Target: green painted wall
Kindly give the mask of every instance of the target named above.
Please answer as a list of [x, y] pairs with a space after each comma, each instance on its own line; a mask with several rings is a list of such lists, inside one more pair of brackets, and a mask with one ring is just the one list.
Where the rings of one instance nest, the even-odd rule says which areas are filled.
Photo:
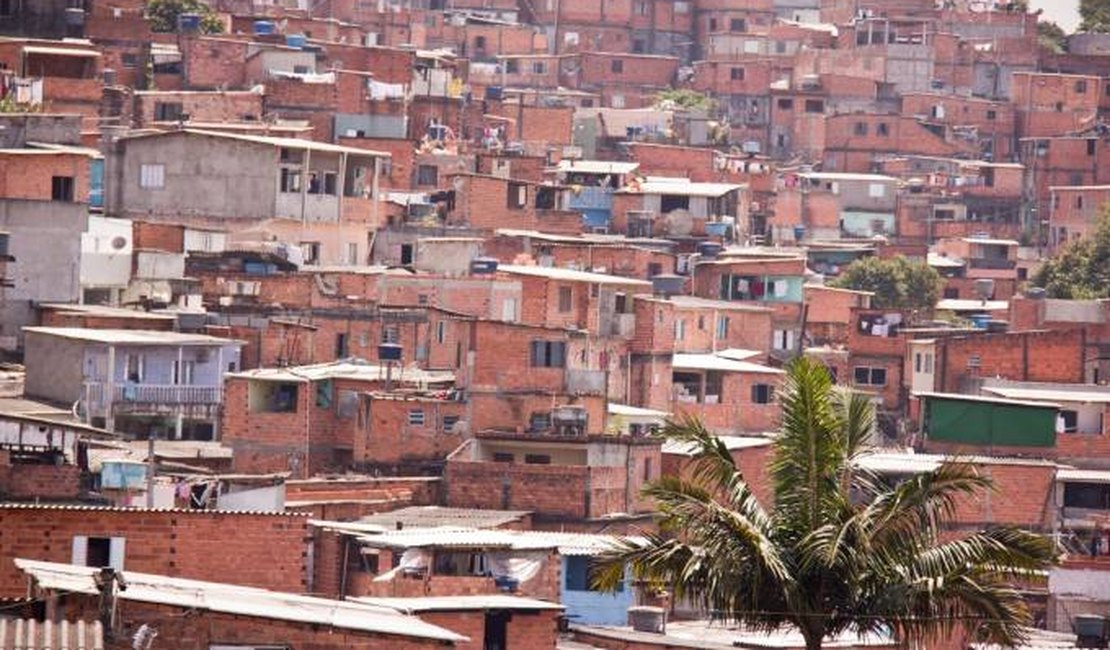
[[1055, 445], [1056, 408], [1049, 406], [1043, 407], [1014, 405], [928, 397], [926, 401], [925, 430], [928, 437], [933, 440], [979, 445], [1050, 447]]

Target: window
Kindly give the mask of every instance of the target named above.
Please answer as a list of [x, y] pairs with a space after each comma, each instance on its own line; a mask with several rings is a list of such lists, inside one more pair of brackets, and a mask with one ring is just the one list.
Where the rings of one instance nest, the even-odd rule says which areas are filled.
[[727, 338], [729, 329], [729, 318], [725, 316], [719, 316], [716, 323], [717, 333], [717, 339], [723, 339]]
[[162, 164], [142, 164], [140, 170], [140, 187], [147, 189], [159, 189], [164, 187], [164, 178], [165, 166]]
[[1087, 91], [1087, 80], [1077, 80], [1074, 86], [1076, 94], [1085, 94]]
[[886, 185], [879, 183], [870, 183], [869, 186], [869, 196], [872, 198], [882, 198], [886, 196]]
[[460, 416], [456, 415], [444, 415], [442, 418], [442, 429], [446, 432], [452, 432], [460, 420]]
[[333, 196], [337, 194], [337, 188], [338, 174], [335, 172], [325, 172], [323, 175], [323, 180], [322, 193]]
[[423, 410], [410, 410], [407, 417], [407, 421], [410, 426], [424, 426], [425, 422], [425, 414]]
[[1074, 433], [1078, 431], [1078, 412], [1074, 410], [1060, 410], [1058, 418], [1058, 431], [1065, 433]]
[[565, 367], [566, 357], [566, 343], [561, 341], [531, 341], [531, 366], [537, 367], [561, 368]]
[[129, 382], [138, 383], [142, 382], [144, 374], [145, 359], [143, 354], [127, 353], [125, 361], [125, 381]]
[[190, 360], [183, 360], [181, 361], [174, 361], [173, 368], [173, 383], [177, 385], [192, 385], [194, 381], [196, 361]]
[[336, 333], [335, 350], [335, 357], [338, 359], [343, 359], [349, 357], [349, 337], [347, 333]]
[[398, 326], [394, 324], [384, 326], [382, 330], [381, 341], [383, 343], [397, 343], [399, 340], [399, 331]]
[[821, 100], [810, 99], [805, 101], [804, 110], [808, 113], [824, 113], [824, 102]]
[[791, 351], [794, 347], [794, 330], [773, 330], [773, 349], [781, 351]]
[[1095, 155], [1096, 151], [1097, 140], [1093, 139], [1089, 139], [1086, 141], [1087, 155], [1091, 156]]
[[[591, 561], [589, 556], [564, 556], [565, 562], [565, 589], [568, 591], [596, 591], [591, 584]], [[624, 588], [623, 583], [618, 583], [617, 592], [623, 592]]]
[[997, 119], [997, 110], [986, 110], [986, 119], [989, 121], [993, 121]]
[[280, 174], [280, 191], [284, 193], [299, 193], [301, 189], [301, 174], [299, 170], [288, 168], [282, 168]]
[[347, 256], [348, 260], [348, 264], [354, 266], [359, 264], [358, 242], [348, 242], [348, 252]]
[[52, 201], [68, 201], [70, 202], [74, 200], [74, 178], [70, 176], [52, 176]]
[[416, 184], [423, 186], [434, 186], [438, 184], [438, 168], [433, 165], [417, 165], [417, 173]]
[[543, 61], [534, 61], [532, 64], [532, 71], [534, 74], [541, 75], [546, 73], [546, 63]]
[[508, 184], [507, 203], [508, 209], [523, 209], [527, 204], [527, 184], [511, 182]]
[[914, 371], [918, 373], [922, 372], [923, 364], [923, 355], [920, 353], [915, 353], [914, 358]]
[[138, 62], [139, 60], [137, 55], [133, 53], [123, 53], [121, 56], [122, 67], [130, 69], [138, 67]]
[[[715, 18], [710, 18], [708, 22], [708, 31], [712, 32], [716, 32], [718, 28], [718, 20]], [[1110, 94], [1110, 86], [1108, 86], [1108, 94]]]
[[685, 14], [689, 13], [690, 9], [690, 3], [685, 0], [676, 0], [673, 6], [673, 10], [675, 14]]
[[477, 50], [484, 50], [487, 44], [485, 36], [480, 35], [475, 37], [474, 42], [474, 48]]
[[690, 197], [687, 195], [661, 195], [660, 200], [660, 212], [664, 214], [677, 210], [689, 210], [690, 206]]
[[1070, 508], [1079, 508], [1101, 510], [1110, 510], [1110, 485], [1095, 483], [1065, 482], [1064, 487], [1064, 506]]
[[307, 265], [315, 265], [320, 263], [320, 242], [302, 242], [300, 245], [302, 253], [303, 263]]
[[883, 122], [878, 124], [877, 129], [877, 134], [882, 137], [889, 137], [890, 132], [888, 123]]
[[446, 336], [446, 321], [441, 320], [436, 323], [435, 334], [435, 338], [437, 343], [441, 344], [445, 342]]
[[75, 536], [72, 543], [72, 550], [71, 563], [75, 565], [100, 568], [108, 566], [120, 572], [124, 569], [125, 537], [97, 537]]
[[648, 13], [648, 2], [644, 0], [640, 0], [636, 3], [635, 8], [636, 14], [642, 16], [646, 16]]
[[561, 313], [566, 313], [572, 311], [572, 288], [568, 286], [560, 286], [558, 289], [558, 311]]
[[674, 336], [675, 340], [682, 341], [685, 337], [685, 319], [675, 319], [675, 332]]
[[623, 60], [619, 59], [614, 59], [611, 63], [610, 67], [613, 74], [623, 74]]
[[544, 454], [526, 454], [523, 461], [527, 464], [547, 465], [551, 465], [551, 456]]
[[529, 432], [539, 432], [548, 430], [552, 428], [551, 414], [548, 412], [534, 412], [530, 414], [529, 423]]
[[857, 385], [874, 386], [886, 386], [886, 368], [879, 368], [858, 366], [854, 368], [854, 380]]
[[731, 18], [729, 24], [729, 28], [731, 32], [746, 32], [746, 23], [745, 19], [741, 18]]
[[745, 69], [740, 67], [734, 67], [730, 69], [730, 76], [731, 80], [736, 81], [740, 81], [744, 80], [745, 76]]
[[171, 121], [177, 121], [183, 118], [183, 105], [179, 102], [155, 102], [154, 109], [154, 117], [155, 121], [160, 121], [164, 122]]
[[651, 480], [652, 468], [652, 458], [645, 458], [643, 468], [643, 477], [645, 481]]
[[773, 401], [774, 387], [768, 384], [754, 384], [751, 388], [751, 401], [756, 404], [768, 404]]
[[863, 122], [855, 122], [853, 130], [854, 135], [859, 136], [866, 136], [868, 133], [868, 127], [867, 123]]
[[705, 331], [705, 319], [704, 315], [699, 315], [698, 318], [698, 330], [701, 331]]
[[781, 98], [777, 100], [777, 107], [781, 110], [793, 110], [794, 104], [793, 99], [787, 98]]

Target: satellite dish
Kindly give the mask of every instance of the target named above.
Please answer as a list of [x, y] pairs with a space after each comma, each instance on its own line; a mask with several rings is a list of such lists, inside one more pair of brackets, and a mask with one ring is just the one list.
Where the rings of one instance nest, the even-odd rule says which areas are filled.
[[118, 236], [112, 239], [111, 244], [112, 248], [116, 250], [120, 250], [126, 247], [127, 243], [127, 239], [122, 236]]
[[676, 209], [666, 214], [665, 218], [667, 233], [672, 236], [687, 236], [691, 234], [693, 230], [693, 217], [689, 211], [685, 209]]

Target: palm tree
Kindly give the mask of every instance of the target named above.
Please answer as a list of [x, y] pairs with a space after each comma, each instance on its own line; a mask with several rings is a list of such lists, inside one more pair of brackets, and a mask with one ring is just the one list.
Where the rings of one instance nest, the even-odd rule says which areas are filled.
[[1006, 645], [1021, 641], [1032, 618], [1014, 582], [1043, 572], [1054, 561], [1054, 545], [1042, 536], [1004, 526], [953, 539], [942, 534], [960, 500], [990, 487], [989, 479], [979, 476], [972, 466], [954, 461], [890, 487], [860, 465], [874, 421], [874, 410], [867, 398], [834, 387], [824, 366], [801, 358], [790, 365], [782, 395], [783, 418], [770, 467], [774, 504], [767, 510], [757, 502], [723, 443], [692, 417], [668, 422], [663, 434], [696, 450], [686, 478], [668, 475], [644, 488], [658, 506], [660, 533], [623, 540], [600, 560], [593, 579], [601, 589], [615, 589], [628, 565], [634, 577], [670, 587], [678, 598], [690, 597], [715, 618], [766, 632], [794, 625], [810, 650], [820, 649], [825, 637], [848, 632], [890, 632], [905, 644], [928, 643], [964, 628], [987, 640]]

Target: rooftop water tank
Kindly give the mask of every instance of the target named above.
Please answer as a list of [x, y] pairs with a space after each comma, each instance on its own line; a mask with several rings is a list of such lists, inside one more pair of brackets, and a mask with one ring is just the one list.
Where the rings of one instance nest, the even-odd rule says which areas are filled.
[[275, 23], [271, 21], [261, 20], [253, 22], [253, 33], [256, 35], [271, 35], [275, 33], [276, 29]]
[[398, 362], [402, 360], [402, 352], [403, 348], [400, 344], [392, 343], [381, 343], [378, 347], [378, 356], [380, 361], [394, 361]]
[[292, 48], [301, 49], [306, 45], [306, 36], [303, 34], [287, 34], [285, 38], [287, 46]]
[[705, 259], [715, 259], [719, 254], [723, 248], [719, 243], [713, 242], [702, 242], [698, 244], [698, 253]]
[[474, 275], [485, 275], [495, 273], [498, 268], [498, 260], [494, 258], [484, 257], [478, 257], [470, 261], [470, 272]]
[[660, 274], [651, 277], [651, 281], [653, 286], [653, 294], [666, 297], [683, 294], [686, 278], [682, 276], [673, 274]]

